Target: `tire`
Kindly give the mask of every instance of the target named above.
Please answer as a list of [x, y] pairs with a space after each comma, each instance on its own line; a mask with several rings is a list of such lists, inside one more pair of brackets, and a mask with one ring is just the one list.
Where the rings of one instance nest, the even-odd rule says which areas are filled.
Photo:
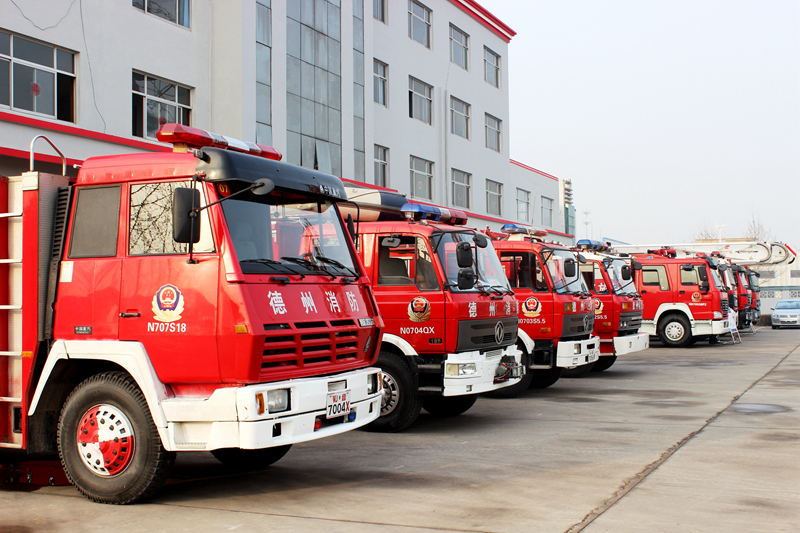
[[719, 336], [715, 335], [713, 335], [708, 338], [708, 341], [710, 345], [714, 345], [719, 344], [720, 341]]
[[670, 314], [660, 320], [658, 328], [658, 337], [665, 346], [670, 347], [683, 347], [687, 345], [692, 336], [689, 322], [683, 315], [675, 314]]
[[493, 398], [513, 398], [517, 397], [526, 391], [531, 385], [533, 378], [533, 371], [526, 368], [526, 372], [516, 384], [508, 386], [485, 393], [484, 395]]
[[144, 499], [155, 493], [165, 483], [177, 455], [164, 449], [144, 396], [132, 378], [124, 372], [105, 372], [86, 379], [71, 392], [61, 411], [57, 431], [59, 456], [68, 479], [84, 496], [95, 502], [113, 504], [130, 504]]
[[596, 363], [593, 362], [570, 369], [563, 369], [561, 373], [561, 378], [580, 378], [585, 376], [592, 372], [592, 370]]
[[370, 430], [384, 432], [399, 432], [409, 427], [418, 417], [421, 407], [421, 403], [417, 393], [412, 374], [403, 357], [390, 352], [381, 351], [376, 365], [381, 369], [383, 378], [383, 395], [381, 407], [381, 414], [377, 419], [365, 427]]
[[556, 383], [562, 375], [562, 368], [554, 366], [553, 368], [547, 369], [538, 369], [534, 370], [528, 369], [532, 376], [530, 388], [539, 389], [547, 388]]
[[617, 356], [603, 356], [601, 355], [597, 361], [593, 365], [591, 372], [601, 372], [606, 370], [612, 366], [617, 361]]
[[470, 409], [476, 402], [478, 394], [468, 394], [470, 395], [453, 396], [449, 397], [439, 396], [434, 396], [423, 399], [422, 406], [429, 414], [439, 417], [452, 417], [460, 415]]
[[266, 467], [272, 465], [286, 455], [292, 445], [287, 445], [258, 449], [224, 448], [210, 451], [215, 458], [226, 466], [237, 469], [257, 469]]
[[773, 324], [772, 328], [773, 330], [778, 329], [779, 329], [779, 326], [774, 326]]

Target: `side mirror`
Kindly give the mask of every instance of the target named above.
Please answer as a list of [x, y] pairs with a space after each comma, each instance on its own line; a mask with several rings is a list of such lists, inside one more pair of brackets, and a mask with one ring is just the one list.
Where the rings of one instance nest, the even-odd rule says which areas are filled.
[[771, 306], [770, 310], [774, 310], [776, 308], [772, 307]]
[[346, 221], [346, 225], [349, 233], [354, 243], [357, 241], [357, 235], [353, 218], [352, 214], [348, 214]]
[[698, 270], [698, 274], [701, 281], [706, 282], [708, 281], [708, 274], [705, 268], [699, 268]]
[[475, 286], [476, 280], [475, 271], [471, 268], [461, 268], [458, 272], [457, 279], [457, 285], [460, 290], [470, 290]]
[[639, 272], [643, 268], [641, 263], [637, 261], [633, 261], [632, 264], [633, 271], [634, 270], [639, 270]]
[[724, 272], [724, 271], [728, 270], [728, 266], [725, 264], [719, 264], [718, 267], [717, 267], [720, 272]]
[[578, 253], [577, 256], [578, 261], [582, 264], [585, 264], [587, 261], [585, 257], [582, 254]]
[[576, 271], [577, 269], [575, 260], [571, 259], [566, 259], [564, 265], [564, 273], [566, 278], [572, 278], [576, 276]]
[[[200, 194], [199, 190], [192, 188], [179, 187], [174, 190], [173, 197], [172, 213], [173, 223], [173, 240], [178, 243], [197, 243], [200, 239], [200, 221], [198, 213], [191, 213], [193, 207], [200, 209]], [[191, 223], [194, 218], [194, 224]]]
[[476, 245], [480, 248], [486, 248], [488, 244], [488, 239], [485, 234], [480, 233], [476, 233], [473, 239]]
[[702, 281], [699, 287], [701, 292], [708, 292], [710, 288], [709, 283], [706, 281]]
[[628, 265], [624, 265], [621, 269], [621, 275], [623, 280], [628, 282], [631, 278], [631, 269]]
[[462, 269], [467, 268], [471, 268], [473, 264], [473, 254], [471, 245], [467, 242], [459, 242], [456, 248], [456, 257], [458, 266]]
[[381, 247], [395, 248], [400, 245], [401, 241], [399, 237], [384, 237], [381, 241]]

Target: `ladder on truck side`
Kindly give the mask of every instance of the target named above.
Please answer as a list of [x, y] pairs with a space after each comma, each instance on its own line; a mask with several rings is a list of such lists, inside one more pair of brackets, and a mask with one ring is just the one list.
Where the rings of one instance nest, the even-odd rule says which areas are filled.
[[[39, 135], [32, 140], [30, 146], [30, 171], [18, 176], [3, 178], [0, 182], [0, 454], [3, 448], [20, 449], [24, 447], [24, 434], [29, 386], [35, 388], [36, 383], [29, 383], [38, 342], [44, 337], [45, 305], [52, 248], [53, 226], [59, 187], [68, 185], [69, 179], [66, 175], [66, 158], [47, 137]], [[34, 171], [34, 144], [39, 137], [45, 139], [62, 158], [62, 177]]]

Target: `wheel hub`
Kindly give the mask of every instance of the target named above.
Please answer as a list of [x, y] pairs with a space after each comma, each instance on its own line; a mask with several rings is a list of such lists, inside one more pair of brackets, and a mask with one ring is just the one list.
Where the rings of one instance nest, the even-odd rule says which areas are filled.
[[122, 411], [114, 406], [103, 404], [91, 408], [84, 414], [78, 427], [77, 438], [78, 453], [85, 466], [98, 476], [114, 476], [124, 471], [132, 460], [134, 449], [134, 433], [131, 423]]
[[685, 333], [683, 326], [679, 323], [673, 322], [666, 326], [665, 331], [666, 336], [670, 339], [674, 341], [679, 341], [684, 337]]
[[385, 416], [391, 413], [398, 405], [400, 393], [398, 385], [395, 379], [388, 373], [384, 370], [382, 373], [382, 386], [383, 384], [381, 410], [380, 415]]

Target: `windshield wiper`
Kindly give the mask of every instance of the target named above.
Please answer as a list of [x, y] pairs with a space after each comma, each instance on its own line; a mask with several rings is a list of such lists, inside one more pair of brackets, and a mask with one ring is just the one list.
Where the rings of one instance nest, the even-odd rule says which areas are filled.
[[327, 270], [319, 267], [312, 262], [306, 259], [299, 257], [293, 257], [283, 256], [281, 260], [296, 264], [308, 268], [309, 270], [313, 270], [318, 271], [332, 277], [334, 279], [338, 277], [338, 276]]
[[305, 274], [301, 273], [278, 261], [264, 258], [258, 259], [249, 259], [241, 260], [240, 263], [245, 263], [262, 264], [268, 266], [272, 268], [276, 271], [280, 272], [282, 271], [275, 266], [280, 265], [291, 273], [300, 276], [302, 280], [305, 276]]
[[337, 260], [320, 255], [315, 257], [319, 260], [323, 262], [334, 266], [338, 268], [346, 271], [350, 273], [353, 277], [357, 278], [359, 277], [355, 271]]

